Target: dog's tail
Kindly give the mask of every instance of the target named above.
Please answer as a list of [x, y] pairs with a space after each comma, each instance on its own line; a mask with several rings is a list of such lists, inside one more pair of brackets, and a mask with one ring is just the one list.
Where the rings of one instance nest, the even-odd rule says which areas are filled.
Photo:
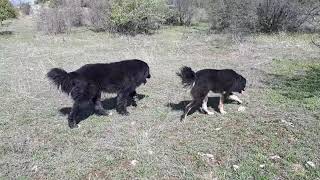
[[184, 87], [187, 87], [192, 86], [192, 85], [195, 81], [196, 77], [196, 73], [189, 67], [185, 66], [180, 69], [180, 70], [181, 71], [176, 74], [182, 79], [182, 85], [183, 83]]
[[73, 80], [76, 76], [76, 73], [72, 72], [71, 73], [67, 73], [65, 70], [58, 68], [53, 68], [47, 73], [47, 77], [59, 88], [61, 88], [62, 91], [68, 94], [70, 94], [71, 91], [73, 87]]

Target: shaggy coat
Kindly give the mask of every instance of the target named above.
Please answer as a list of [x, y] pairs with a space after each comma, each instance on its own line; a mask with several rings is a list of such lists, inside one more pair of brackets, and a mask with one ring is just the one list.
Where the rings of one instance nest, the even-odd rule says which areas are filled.
[[[136, 94], [136, 88], [147, 82], [146, 78], [150, 78], [149, 68], [148, 64], [140, 60], [134, 59], [132, 60], [126, 60], [118, 62], [108, 63], [88, 64], [83, 66], [77, 70], [69, 73], [62, 69], [58, 68], [53, 68], [47, 73], [47, 77], [64, 92], [71, 95], [74, 102], [72, 109], [68, 117], [69, 127], [72, 128], [76, 127], [79, 121], [78, 114], [84, 108], [89, 107], [93, 107], [98, 114], [107, 115], [108, 113], [103, 108], [101, 102], [101, 92], [112, 93], [117, 93], [117, 100], [116, 109], [118, 113], [125, 115], [129, 114], [126, 108], [129, 99], [134, 100], [133, 98]], [[136, 105], [135, 101], [132, 105]]]
[[220, 97], [219, 109], [221, 113], [226, 113], [223, 108], [224, 99], [229, 97], [230, 99], [238, 101], [240, 103], [242, 103], [240, 99], [236, 96], [231, 93], [236, 92], [241, 93], [245, 90], [246, 84], [246, 79], [242, 76], [238, 74], [233, 70], [229, 69], [218, 70], [212, 69], [205, 69], [195, 72], [189, 67], [182, 67], [177, 74], [182, 79], [182, 83], [185, 87], [192, 86], [191, 93], [193, 99], [186, 107], [183, 115], [181, 117], [182, 121], [187, 115], [192, 108], [198, 106], [202, 104], [202, 109], [205, 113], [209, 114], [213, 114], [213, 112], [210, 112], [207, 108], [208, 94], [211, 90], [214, 93], [219, 93]]

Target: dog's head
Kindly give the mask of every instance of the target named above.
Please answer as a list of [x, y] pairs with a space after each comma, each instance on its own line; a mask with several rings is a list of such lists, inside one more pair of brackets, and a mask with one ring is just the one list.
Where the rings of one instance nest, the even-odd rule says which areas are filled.
[[246, 80], [243, 76], [239, 75], [238, 76], [236, 79], [233, 84], [232, 91], [232, 92], [236, 92], [241, 93], [244, 91], [245, 91], [246, 84]]

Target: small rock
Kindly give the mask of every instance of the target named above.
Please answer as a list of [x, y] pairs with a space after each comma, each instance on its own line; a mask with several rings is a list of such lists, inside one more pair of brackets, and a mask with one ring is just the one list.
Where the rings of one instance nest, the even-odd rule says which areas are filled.
[[306, 167], [311, 168], [315, 168], [316, 165], [314, 165], [316, 164], [311, 161], [309, 161], [306, 163]]
[[265, 164], [263, 164], [259, 165], [260, 168], [264, 168], [265, 166]]
[[270, 156], [271, 161], [272, 160], [276, 160], [281, 159], [281, 157], [277, 155], [272, 155], [274, 156]]
[[220, 126], [219, 128], [215, 128], [215, 131], [218, 131], [222, 129]]
[[133, 166], [136, 166], [138, 162], [137, 160], [132, 160], [130, 164]]
[[233, 165], [233, 168], [235, 171], [239, 169], [240, 167], [237, 165]]
[[210, 158], [214, 158], [215, 157], [211, 154], [205, 154], [206, 157]]
[[239, 112], [244, 112], [246, 109], [246, 107], [242, 106], [241, 105], [238, 109]]
[[148, 150], [148, 154], [151, 155], [154, 153], [152, 150]]
[[198, 155], [204, 157], [210, 158], [213, 159], [214, 157], [215, 156], [211, 154], [207, 154], [199, 152], [198, 151]]
[[288, 126], [294, 127], [294, 124], [285, 120], [281, 120], [281, 122]]
[[35, 166], [33, 166], [31, 170], [35, 172], [39, 171], [38, 170], [38, 168], [36, 164]]
[[292, 166], [292, 170], [297, 173], [304, 173], [305, 170], [303, 166], [299, 164], [293, 164]]
[[134, 121], [132, 121], [131, 124], [133, 126], [137, 123]]

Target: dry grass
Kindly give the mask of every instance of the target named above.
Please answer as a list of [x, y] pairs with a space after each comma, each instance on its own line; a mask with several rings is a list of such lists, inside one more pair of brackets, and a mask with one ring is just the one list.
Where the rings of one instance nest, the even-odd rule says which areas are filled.
[[[13, 36], [0, 36], [0, 99], [2, 104], [0, 108], [0, 177], [7, 178], [48, 179], [134, 179], [256, 179], [315, 179], [320, 177], [319, 140], [319, 115], [299, 107], [289, 108], [269, 102], [267, 93], [272, 88], [267, 84], [263, 83], [273, 71], [271, 67], [272, 59], [299, 59], [307, 61], [320, 58], [319, 49], [309, 44], [310, 35], [291, 35], [283, 34], [268, 36], [261, 35], [248, 37], [241, 39], [227, 35], [208, 35], [196, 29], [179, 27], [164, 29], [152, 36], [143, 36], [129, 37], [79, 30], [67, 35], [48, 36], [35, 32], [30, 18], [13, 22], [7, 29], [15, 31]], [[146, 85], [139, 88], [138, 93], [146, 95], [145, 99], [139, 100], [137, 108], [130, 107], [131, 116], [125, 117], [114, 112], [110, 117], [92, 116], [81, 123], [81, 128], [72, 130], [67, 127], [66, 117], [59, 114], [58, 109], [71, 106], [71, 99], [56, 90], [44, 76], [51, 67], [62, 67], [69, 71], [73, 70], [86, 63], [107, 62], [138, 57], [148, 62], [151, 68], [152, 78]], [[189, 116], [183, 124], [179, 120], [184, 102], [190, 99], [187, 90], [183, 89], [175, 73], [183, 65], [191, 66], [197, 70], [204, 68], [232, 68], [246, 76], [249, 82], [247, 94], [242, 96], [246, 107], [246, 112], [237, 112], [239, 105], [231, 104], [226, 105], [227, 115], [216, 114], [212, 116], [204, 115], [197, 112]], [[316, 163], [316, 168], [305, 168], [307, 160]], [[278, 155], [280, 159], [271, 160], [272, 155]], [[239, 169], [233, 171], [233, 165], [238, 165]], [[283, 120], [293, 123], [293, 127], [287, 124]], [[107, 99], [113, 95], [104, 95]]]

